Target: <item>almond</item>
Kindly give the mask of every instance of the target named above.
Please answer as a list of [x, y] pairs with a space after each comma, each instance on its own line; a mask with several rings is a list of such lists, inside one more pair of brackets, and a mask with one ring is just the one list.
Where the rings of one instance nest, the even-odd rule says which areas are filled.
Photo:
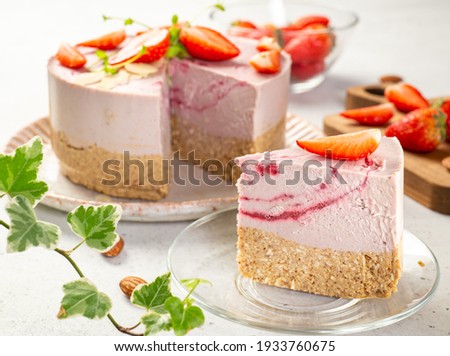
[[75, 83], [81, 85], [88, 85], [100, 82], [105, 76], [106, 75], [104, 71], [100, 71], [102, 72], [90, 72], [82, 73], [76, 76], [74, 80]]
[[125, 70], [129, 72], [131, 74], [133, 74], [145, 77], [155, 73], [159, 70], [157, 67], [153, 65], [144, 63], [130, 63], [126, 65], [125, 66]]
[[403, 78], [399, 76], [395, 75], [385, 75], [381, 77], [380, 76], [379, 81], [384, 84], [394, 83], [398, 83], [403, 81]]
[[107, 257], [115, 257], [119, 255], [122, 250], [124, 246], [124, 241], [121, 236], [120, 238], [119, 236], [119, 240], [108, 250], [104, 252], [101, 254]]
[[147, 282], [143, 279], [139, 277], [133, 276], [129, 276], [122, 279], [119, 284], [120, 288], [125, 295], [130, 298], [134, 290], [138, 285], [143, 284], [147, 284]]

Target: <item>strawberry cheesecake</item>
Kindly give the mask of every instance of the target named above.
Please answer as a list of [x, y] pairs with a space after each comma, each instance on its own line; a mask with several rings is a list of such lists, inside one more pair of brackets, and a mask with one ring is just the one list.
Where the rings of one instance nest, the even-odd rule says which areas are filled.
[[[355, 155], [361, 148], [343, 143], [349, 139], [336, 136], [336, 155], [324, 157], [319, 152], [327, 142], [328, 138], [310, 142], [298, 142], [306, 149], [292, 148], [243, 156], [236, 159], [243, 172], [237, 183], [239, 195], [238, 224], [238, 266], [242, 275], [264, 284], [328, 296], [347, 298], [388, 298], [394, 292], [401, 274], [403, 167], [403, 152], [397, 138], [380, 138], [379, 130], [370, 130], [367, 135], [374, 135], [379, 144], [372, 145], [372, 149]], [[343, 160], [339, 150], [346, 146], [348, 159]]]
[[52, 131], [52, 145], [59, 160], [62, 173], [73, 182], [106, 194], [120, 197], [158, 200], [167, 196], [170, 178], [170, 164], [174, 151], [200, 163], [206, 169], [216, 168], [214, 173], [231, 179], [235, 156], [284, 147], [285, 120], [289, 87], [290, 57], [278, 50], [265, 59], [264, 53], [257, 49], [257, 41], [240, 38], [228, 39], [217, 32], [203, 27], [174, 24], [171, 28], [148, 30], [135, 36], [126, 36], [124, 30], [73, 46], [62, 45], [57, 55], [51, 58], [48, 63], [50, 116]]

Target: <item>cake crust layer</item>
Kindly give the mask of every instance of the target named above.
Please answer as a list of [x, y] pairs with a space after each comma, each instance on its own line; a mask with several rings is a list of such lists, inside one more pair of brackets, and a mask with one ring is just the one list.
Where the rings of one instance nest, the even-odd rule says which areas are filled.
[[[53, 149], [59, 159], [61, 172], [70, 180], [74, 183], [99, 192], [112, 196], [124, 198], [132, 198], [156, 201], [165, 197], [168, 192], [168, 180], [169, 168], [164, 166], [163, 161], [163, 157], [159, 155], [147, 155], [143, 156], [131, 155], [129, 158], [129, 174], [124, 175], [124, 152], [111, 152], [99, 147], [94, 144], [84, 148], [73, 147], [68, 141], [66, 136], [61, 132], [52, 132], [52, 143]], [[102, 168], [105, 161], [115, 161], [114, 166], [115, 172], [122, 172], [122, 178], [116, 182], [112, 182], [113, 176]], [[161, 183], [152, 184], [152, 181]], [[137, 164], [131, 162], [142, 162]]]
[[401, 274], [401, 246], [390, 252], [355, 252], [337, 251], [304, 246], [276, 235], [255, 228], [243, 227], [238, 227], [238, 264], [241, 274], [260, 283], [311, 293], [334, 297], [349, 298], [387, 298], [397, 291], [397, 284]]
[[[204, 169], [211, 171], [210, 166], [215, 166], [215, 162], [219, 161], [224, 169], [223, 171], [217, 171], [217, 174], [228, 180], [236, 181], [239, 177], [241, 173], [239, 168], [235, 165], [234, 161], [235, 157], [250, 153], [261, 152], [283, 148], [285, 141], [285, 130], [286, 118], [281, 119], [270, 129], [258, 137], [254, 140], [248, 139], [224, 137], [214, 137], [200, 127], [196, 127], [173, 114], [172, 119], [172, 148], [174, 152], [179, 151], [181, 158], [190, 159], [189, 152], [195, 152], [195, 159], [199, 159]], [[216, 171], [216, 166], [211, 168]]]

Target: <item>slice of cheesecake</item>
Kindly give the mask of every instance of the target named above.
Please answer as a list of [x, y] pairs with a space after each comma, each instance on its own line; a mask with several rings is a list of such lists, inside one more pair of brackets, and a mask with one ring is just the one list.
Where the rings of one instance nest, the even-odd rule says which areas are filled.
[[247, 155], [236, 159], [243, 172], [237, 184], [239, 195], [238, 229], [238, 263], [241, 274], [260, 283], [334, 297], [353, 298], [390, 297], [396, 290], [401, 273], [401, 255], [403, 224], [403, 152], [397, 139], [383, 137], [376, 151], [367, 158], [351, 161], [327, 159], [298, 148], [285, 149], [263, 154]]

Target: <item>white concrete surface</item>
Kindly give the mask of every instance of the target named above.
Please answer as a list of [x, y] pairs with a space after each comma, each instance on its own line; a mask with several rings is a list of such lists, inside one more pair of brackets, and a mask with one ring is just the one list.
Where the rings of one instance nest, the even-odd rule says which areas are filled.
[[[351, 85], [374, 82], [381, 75], [389, 73], [399, 74], [422, 89], [426, 96], [450, 95], [450, 49], [448, 45], [450, 37], [450, 2], [446, 0], [386, 0], [372, 1], [341, 0], [338, 5], [358, 12], [361, 20], [351, 43], [321, 86], [310, 93], [291, 97], [290, 110], [307, 118], [321, 127], [324, 114], [338, 112], [343, 108], [345, 88]], [[48, 113], [46, 70], [47, 57], [55, 52], [60, 42], [90, 37], [94, 33], [103, 33], [105, 28], [101, 20], [101, 14], [132, 16], [151, 22], [165, 15], [168, 21], [173, 12], [189, 17], [210, 1], [132, 1], [80, 0], [76, 2], [40, 0], [10, 0], [2, 3], [0, 30], [2, 41], [0, 53], [0, 146], [4, 145], [10, 136], [28, 123]], [[54, 253], [36, 249], [20, 254], [4, 254], [5, 231], [0, 230], [0, 335], [118, 335], [107, 319], [94, 322], [79, 318], [62, 321], [55, 319], [62, 293], [61, 284], [76, 278], [74, 271], [62, 258]], [[77, 261], [101, 289], [114, 298], [113, 315], [127, 326], [135, 321], [141, 311], [129, 305], [116, 285], [125, 275], [138, 275], [149, 279], [165, 271], [167, 250], [174, 238], [189, 223], [121, 223], [119, 230], [126, 240], [126, 248], [121, 256], [108, 261], [86, 248], [76, 253]], [[430, 302], [416, 314], [396, 324], [366, 333], [366, 335], [450, 335], [450, 217], [436, 213], [405, 197], [405, 227], [425, 241], [433, 250], [441, 265], [441, 283], [437, 292]], [[238, 325], [207, 313], [205, 326], [191, 333], [197, 335], [267, 335], [271, 333]], [[59, 224], [63, 230], [62, 245], [70, 247], [77, 241], [66, 226], [64, 214], [44, 207], [38, 207], [38, 213], [41, 218]]]

